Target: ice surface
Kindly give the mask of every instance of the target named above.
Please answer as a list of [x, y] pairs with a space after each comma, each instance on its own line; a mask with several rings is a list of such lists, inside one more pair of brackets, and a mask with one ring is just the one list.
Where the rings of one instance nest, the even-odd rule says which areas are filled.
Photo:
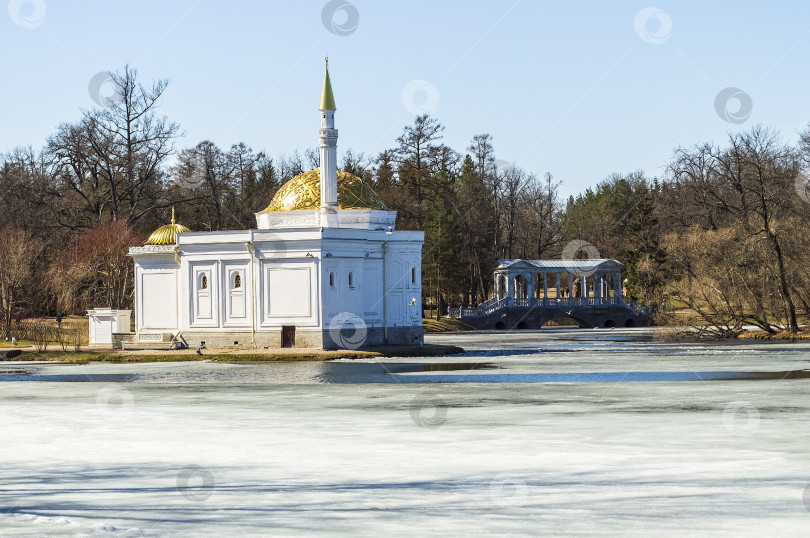
[[[653, 342], [645, 330], [546, 331], [429, 336], [431, 343], [455, 343], [469, 350], [464, 356], [355, 362], [238, 364], [198, 363], [80, 365], [0, 363], [0, 534], [105, 536], [350, 534], [359, 536], [520, 534], [525, 535], [762, 535], [805, 536], [810, 533], [809, 444], [810, 379], [696, 380], [704, 372], [782, 372], [810, 370], [810, 344]], [[618, 376], [559, 383], [543, 375], [584, 373]], [[690, 374], [686, 381], [671, 381], [673, 374]], [[484, 382], [483, 376], [505, 376], [498, 382]], [[632, 381], [639, 372], [657, 379]]]

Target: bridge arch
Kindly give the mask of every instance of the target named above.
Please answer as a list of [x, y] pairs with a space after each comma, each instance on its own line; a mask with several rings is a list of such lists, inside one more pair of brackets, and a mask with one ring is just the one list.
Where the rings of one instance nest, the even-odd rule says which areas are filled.
[[538, 328], [543, 328], [550, 322], [557, 320], [569, 320], [579, 328], [589, 328], [593, 326], [585, 320], [579, 317], [575, 314], [566, 312], [567, 313], [556, 313], [541, 317], [538, 321]]

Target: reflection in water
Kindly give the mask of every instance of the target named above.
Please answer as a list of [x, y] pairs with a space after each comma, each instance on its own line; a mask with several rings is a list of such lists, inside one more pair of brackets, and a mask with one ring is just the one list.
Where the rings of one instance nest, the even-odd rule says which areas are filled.
[[502, 368], [489, 363], [426, 363], [420, 365], [423, 371], [456, 371], [498, 369]]
[[[58, 368], [31, 367], [0, 371], [0, 381], [81, 382], [169, 384], [350, 384], [387, 383], [419, 384], [454, 383], [596, 383], [785, 380], [810, 379], [810, 370], [766, 371], [643, 371], [605, 372], [509, 372], [522, 366], [519, 361], [497, 365], [485, 362], [479, 363], [416, 363], [330, 361], [319, 363], [276, 363], [219, 365], [227, 368], [215, 368], [209, 363], [193, 363], [196, 368], [154, 372], [100, 373], [62, 374]], [[109, 365], [89, 365], [97, 371]], [[477, 373], [481, 370], [500, 370], [492, 373]]]
[[550, 330], [495, 333], [464, 333], [429, 335], [431, 343], [459, 345], [467, 351], [462, 356], [423, 358], [396, 358], [376, 360], [337, 360], [322, 362], [227, 363], [223, 362], [205, 362], [73, 365], [56, 363], [5, 363], [0, 371], [0, 381], [131, 383], [161, 385], [241, 385], [394, 384], [485, 383], [489, 384], [614, 383], [675, 382], [681, 383], [741, 381], [798, 380], [810, 377], [810, 344], [801, 343], [734, 341], [688, 341], [654, 340], [649, 329], [608, 331]]
[[629, 382], [666, 382], [699, 381], [762, 380], [797, 379], [810, 378], [810, 371], [802, 370], [782, 372], [694, 372], [690, 371], [680, 372], [604, 372], [582, 373], [530, 373], [508, 374], [479, 374], [460, 376], [416, 375], [400, 376], [397, 382], [412, 383], [606, 383]]

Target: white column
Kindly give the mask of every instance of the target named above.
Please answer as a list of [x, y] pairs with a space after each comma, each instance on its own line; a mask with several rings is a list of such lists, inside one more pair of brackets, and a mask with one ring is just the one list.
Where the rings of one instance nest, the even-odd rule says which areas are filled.
[[593, 280], [594, 278], [594, 293], [595, 303], [598, 304], [600, 303], [602, 295], [602, 279], [600, 273], [594, 273]]
[[334, 110], [320, 110], [321, 120], [321, 127], [319, 131], [320, 163], [321, 225], [325, 227], [338, 227], [337, 206], [337, 146], [338, 130], [334, 128]]
[[526, 298], [529, 299], [529, 303], [531, 306], [531, 302], [534, 296], [534, 274], [530, 273], [526, 278]]

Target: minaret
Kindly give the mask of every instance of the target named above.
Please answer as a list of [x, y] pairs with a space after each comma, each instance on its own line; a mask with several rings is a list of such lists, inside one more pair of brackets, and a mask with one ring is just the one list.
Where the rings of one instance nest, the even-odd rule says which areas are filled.
[[320, 163], [321, 227], [338, 227], [337, 202], [337, 146], [338, 130], [334, 128], [334, 115], [336, 108], [328, 71], [328, 59], [327, 57], [325, 75], [319, 109], [321, 117], [321, 127], [319, 131]]

